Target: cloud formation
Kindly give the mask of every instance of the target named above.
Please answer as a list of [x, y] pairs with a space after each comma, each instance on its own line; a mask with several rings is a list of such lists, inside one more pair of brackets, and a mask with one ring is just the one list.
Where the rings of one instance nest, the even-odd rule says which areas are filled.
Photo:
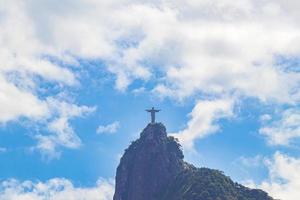
[[96, 132], [98, 133], [96, 134], [104, 134], [106, 133], [111, 134], [116, 133], [120, 126], [120, 123], [117, 121], [116, 121], [112, 123], [107, 125], [101, 125], [98, 127]]
[[114, 190], [114, 186], [112, 182], [100, 179], [94, 187], [75, 187], [69, 180], [62, 178], [54, 178], [44, 182], [39, 182], [25, 181], [21, 182], [15, 179], [11, 179], [4, 181], [0, 183], [0, 199], [3, 200], [50, 200], [48, 199], [55, 200], [112, 200]]
[[[188, 1], [183, 4], [179, 1], [148, 1], [143, 3], [131, 0], [113, 1], [68, 1], [57, 9], [52, 9], [57, 1], [47, 1], [42, 4], [38, 1], [32, 0], [27, 3], [17, 1], [6, 6], [3, 12], [7, 19], [5, 24], [15, 22], [15, 29], [20, 29], [25, 32], [22, 39], [7, 33], [11, 55], [14, 49], [33, 59], [39, 55], [39, 63], [22, 61], [21, 65], [29, 65], [25, 69], [51, 80], [62, 81], [68, 84], [72, 84], [76, 81], [74, 75], [69, 70], [42, 59], [41, 55], [50, 55], [58, 58], [65, 62], [74, 62], [76, 57], [101, 59], [105, 62], [108, 70], [116, 76], [116, 88], [125, 89], [134, 79], [148, 80], [158, 69], [165, 78], [156, 88], [159, 92], [164, 88], [172, 91], [171, 95], [183, 98], [198, 92], [218, 94], [236, 92], [249, 96], [253, 96], [263, 100], [273, 99], [286, 102], [298, 100], [299, 73], [293, 69], [281, 64], [277, 59], [281, 56], [290, 58], [299, 56], [298, 37], [300, 31], [296, 24], [299, 17], [296, 11], [299, 6], [297, 2], [292, 0], [274, 2], [270, 1], [258, 2], [254, 0], [243, 0], [235, 4], [229, 1]], [[11, 60], [18, 60], [17, 56], [10, 55]], [[19, 50], [20, 45], [31, 48]]]
[[44, 157], [48, 159], [59, 158], [60, 154], [59, 147], [64, 147], [73, 149], [77, 148], [81, 145], [81, 141], [70, 124], [70, 120], [76, 117], [83, 117], [95, 111], [97, 107], [78, 106], [65, 101], [54, 99], [56, 98], [48, 98], [47, 103], [52, 112], [51, 117], [41, 124], [46, 124], [46, 128], [45, 132], [49, 134], [41, 133], [34, 136], [37, 141], [37, 146], [32, 149], [39, 150]]
[[[183, 101], [187, 98], [214, 99], [217, 107], [218, 101], [228, 97], [234, 100], [241, 97], [258, 99], [260, 102], [273, 104], [280, 107], [284, 104], [293, 107], [300, 102], [300, 74], [296, 67], [289, 64], [291, 60], [300, 57], [300, 29], [298, 25], [300, 4], [297, 0], [273, 1], [242, 0], [237, 3], [227, 0], [176, 1], [158, 0], [151, 0], [143, 2], [134, 0], [108, 1], [82, 0], [66, 1], [62, 4], [57, 0], [48, 0], [41, 2], [37, 0], [0, 2], [0, 29], [0, 63], [0, 107], [3, 111], [0, 115], [0, 119], [2, 123], [19, 119], [23, 117], [36, 120], [53, 115], [53, 111], [46, 98], [55, 96], [49, 94], [44, 98], [41, 92], [45, 83], [53, 84], [59, 88], [60, 92], [79, 84], [78, 75], [72, 69], [81, 67], [78, 59], [98, 61], [104, 63], [105, 69], [115, 76], [115, 88], [124, 91], [136, 80], [151, 81], [155, 84], [150, 90], [161, 96]], [[59, 132], [71, 132], [68, 120], [61, 118], [48, 127]], [[17, 103], [18, 99], [22, 99], [22, 103]], [[190, 136], [191, 140], [199, 138]], [[186, 138], [188, 132], [183, 133]]]
[[274, 145], [284, 145], [289, 146], [293, 144], [295, 144], [293, 140], [300, 137], [300, 110], [296, 108], [292, 108], [284, 110], [280, 113], [279, 118], [280, 119], [270, 120], [270, 119], [266, 122], [263, 123], [263, 127], [259, 130], [260, 133], [266, 137], [269, 144]]
[[189, 115], [191, 119], [189, 121], [186, 128], [177, 133], [173, 135], [178, 138], [183, 146], [186, 150], [194, 148], [193, 147], [195, 139], [203, 138], [209, 135], [218, 131], [219, 129], [218, 121], [222, 119], [232, 117], [233, 115], [233, 101], [229, 99], [224, 99], [220, 100], [210, 100], [198, 101], [192, 111]]
[[298, 200], [300, 197], [300, 190], [299, 192], [300, 184], [300, 176], [299, 172], [300, 168], [300, 159], [283, 154], [279, 152], [276, 152], [271, 160], [267, 158], [265, 162], [268, 168], [269, 172], [269, 178], [256, 186], [268, 192], [273, 197], [277, 199], [292, 200]]

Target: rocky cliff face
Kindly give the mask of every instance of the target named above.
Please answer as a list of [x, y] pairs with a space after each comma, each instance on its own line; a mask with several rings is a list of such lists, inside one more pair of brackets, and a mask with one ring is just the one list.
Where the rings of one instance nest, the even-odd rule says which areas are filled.
[[177, 143], [173, 138], [167, 137], [166, 128], [161, 124], [156, 123], [154, 124], [150, 124], [142, 131], [140, 138], [131, 144], [129, 148], [125, 150], [125, 153], [121, 159], [120, 165], [118, 166], [116, 180], [116, 191], [114, 196], [114, 200], [152, 200], [157, 199], [158, 192], [165, 190], [167, 186], [170, 182], [182, 168], [183, 162], [183, 155], [179, 148]]
[[252, 190], [231, 181], [229, 177], [224, 176], [220, 171], [203, 168], [199, 169], [183, 161], [183, 154], [177, 141], [172, 137], [168, 137], [164, 125], [160, 123], [154, 123], [147, 126], [141, 134], [139, 139], [133, 142], [125, 152], [117, 169], [115, 194], [113, 200], [177, 200], [207, 200], [211, 199], [234, 200], [272, 200], [265, 192], [259, 190]]

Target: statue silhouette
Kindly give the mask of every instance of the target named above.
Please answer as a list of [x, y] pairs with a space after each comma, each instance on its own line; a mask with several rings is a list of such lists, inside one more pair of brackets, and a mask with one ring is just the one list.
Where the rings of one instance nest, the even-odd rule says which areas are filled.
[[159, 110], [154, 109], [154, 107], [151, 107], [153, 108], [145, 111], [152, 113], [151, 114], [151, 123], [155, 123], [155, 113], [161, 111]]

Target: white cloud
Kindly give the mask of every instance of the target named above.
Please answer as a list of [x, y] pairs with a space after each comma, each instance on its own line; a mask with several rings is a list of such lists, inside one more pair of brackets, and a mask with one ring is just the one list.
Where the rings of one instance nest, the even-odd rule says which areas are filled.
[[0, 116], [0, 122], [4, 123], [11, 120], [14, 120], [22, 116], [30, 118], [40, 118], [48, 114], [49, 111], [47, 106], [44, 102], [40, 100], [34, 95], [28, 91], [17, 88], [14, 84], [8, 82], [0, 75], [0, 107], [1, 111]]
[[[39, 86], [39, 82], [34, 81], [35, 76], [41, 77], [43, 82], [48, 81], [61, 84], [72, 85], [76, 84], [76, 79], [74, 74], [68, 69], [52, 63], [45, 58], [46, 55], [54, 56], [58, 56], [59, 52], [50, 45], [54, 42], [50, 40], [46, 40], [47, 31], [41, 35], [40, 30], [46, 30], [41, 24], [48, 24], [39, 20], [44, 20], [43, 15], [33, 17], [29, 11], [33, 7], [39, 4], [38, 1], [32, 1], [24, 2], [16, 0], [7, 2], [1, 1], [0, 12], [1, 17], [0, 24], [1, 31], [0, 36], [0, 50], [1, 54], [0, 59], [0, 91], [1, 96], [0, 101], [1, 108], [0, 121], [4, 123], [8, 121], [17, 119], [21, 117], [34, 118], [42, 118], [48, 116], [50, 109], [45, 101], [38, 97], [37, 92]], [[50, 14], [51, 5], [49, 1], [44, 8], [50, 10], [41, 12]], [[13, 80], [9, 79], [10, 74], [18, 74]], [[62, 55], [63, 61], [68, 61], [67, 56]], [[49, 42], [49, 45], [43, 42]]]
[[[184, 3], [180, 1], [152, 1], [142, 2], [133, 0], [111, 1], [78, 0], [74, 1], [68, 1], [58, 9], [54, 9], [55, 1], [46, 1], [42, 3], [35, 0], [25, 2], [13, 1], [4, 5], [1, 13], [6, 17], [2, 24], [6, 40], [4, 48], [7, 56], [4, 58], [10, 69], [16, 69], [16, 62], [27, 67], [23, 68], [51, 80], [57, 80], [72, 84], [76, 81], [73, 74], [67, 70], [43, 60], [40, 55], [51, 55], [66, 61], [73, 56], [83, 58], [96, 58], [104, 60], [108, 70], [116, 75], [116, 88], [123, 90], [135, 79], [149, 80], [158, 69], [161, 73], [162, 79], [158, 79], [158, 88], [166, 87], [172, 91], [172, 96], [183, 98], [199, 92], [211, 94], [218, 94], [236, 92], [242, 95], [256, 97], [264, 101], [269, 100], [274, 100], [282, 102], [291, 102], [299, 99], [299, 73], [281, 66], [276, 65], [276, 55], [291, 57], [300, 55], [299, 38], [300, 28], [296, 25], [300, 15], [296, 12], [300, 5], [295, 1], [269, 1], [243, 0], [238, 3], [217, 0], [211, 1], [204, 0], [198, 1], [191, 0]], [[13, 35], [11, 28], [10, 24], [14, 24]], [[21, 56], [14, 56], [15, 51]], [[22, 37], [17, 33], [23, 31]]]
[[[50, 83], [59, 89], [63, 90], [65, 86], [75, 86], [78, 82], [74, 73], [69, 68], [63, 67], [56, 63], [50, 62], [47, 56], [59, 57], [56, 51], [51, 46], [44, 44], [39, 36], [38, 32], [42, 27], [35, 26], [38, 18], [33, 19], [29, 15], [27, 8], [30, 7], [30, 2], [25, 2], [17, 0], [8, 2], [0, 1], [0, 30], [0, 92], [0, 123], [4, 123], [21, 119], [29, 120], [37, 125], [48, 126], [49, 130], [53, 135], [46, 136], [38, 134], [35, 138], [37, 138], [39, 142], [37, 149], [51, 151], [58, 145], [73, 148], [80, 144], [80, 140], [73, 130], [69, 123], [69, 119], [79, 116], [85, 111], [78, 111], [81, 109], [87, 109], [87, 106], [77, 106], [76, 104], [59, 101], [55, 94], [46, 93], [40, 94], [44, 89], [42, 85]], [[61, 55], [63, 64], [74, 62], [66, 55]], [[69, 107], [71, 112], [74, 111], [79, 113], [64, 114], [70, 112], [66, 110], [62, 114], [63, 107]], [[58, 109], [50, 102], [55, 101], [62, 105]]]
[[49, 159], [53, 158], [57, 158], [61, 155], [57, 148], [62, 147], [73, 148], [78, 148], [81, 144], [81, 140], [74, 131], [70, 124], [70, 120], [76, 117], [82, 117], [96, 110], [96, 107], [79, 106], [63, 101], [52, 98], [48, 98], [47, 101], [48, 105], [53, 113], [52, 115], [53, 117], [46, 121], [48, 135], [39, 134], [35, 136], [38, 142], [37, 147], [33, 148], [38, 150], [45, 156]]
[[7, 180], [0, 183], [0, 199], [3, 200], [66, 200], [112, 200], [114, 191], [114, 187], [113, 182], [100, 179], [94, 187], [75, 187], [72, 182], [66, 179], [62, 178], [55, 178], [49, 180], [45, 182], [37, 182], [27, 181], [21, 182], [17, 180], [13, 179]]
[[[294, 95], [295, 89], [299, 88], [299, 73], [291, 71], [287, 71], [280, 66], [275, 65], [275, 55], [292, 56], [299, 56], [299, 48], [290, 48], [291, 43], [297, 40], [299, 29], [294, 27], [293, 22], [295, 16], [280, 12], [284, 12], [282, 3], [263, 2], [258, 6], [256, 1], [242, 1], [238, 4], [233, 4], [228, 1], [203, 1], [195, 2], [189, 1], [183, 5], [179, 2], [168, 3], [161, 1], [154, 6], [137, 4], [131, 6], [125, 11], [121, 9], [119, 13], [115, 18], [114, 22], [118, 21], [126, 34], [136, 31], [135, 27], [139, 27], [143, 37], [136, 45], [126, 49], [121, 49], [122, 54], [121, 61], [125, 62], [138, 69], [140, 61], [160, 65], [159, 70], [163, 72], [162, 83], [157, 86], [157, 90], [167, 96], [173, 96], [183, 98], [199, 92], [211, 94], [219, 94], [235, 92], [248, 96], [256, 97], [264, 101], [269, 100], [274, 100], [282, 102], [289, 102], [299, 98]], [[124, 72], [120, 73], [120, 82], [126, 85], [131, 81], [122, 76]], [[281, 19], [283, 14], [286, 18], [287, 23]], [[279, 9], [279, 13], [270, 11]], [[142, 66], [151, 71], [155, 70]], [[135, 75], [130, 77], [135, 80]], [[141, 23], [145, 20], [149, 23]], [[126, 67], [125, 70], [130, 74]]]
[[272, 118], [272, 116], [268, 114], [265, 114], [260, 116], [260, 120], [262, 123], [270, 121]]
[[139, 88], [133, 89], [132, 92], [134, 95], [139, 95], [143, 94], [146, 90], [146, 88], [145, 87], [141, 87]]
[[284, 110], [280, 114], [279, 119], [275, 119], [275, 120], [264, 123], [263, 124], [262, 128], [260, 128], [259, 132], [266, 137], [267, 140], [269, 144], [274, 145], [288, 145], [292, 144], [294, 139], [300, 137], [300, 110], [296, 108], [292, 108]]
[[[276, 151], [273, 158], [266, 160], [266, 164], [268, 168], [269, 172], [269, 178], [258, 185], [255, 186], [266, 191], [273, 197], [276, 199], [289, 200], [298, 200], [300, 197], [300, 172], [299, 174], [300, 166], [300, 159], [289, 156]], [[251, 186], [254, 186], [253, 181]]]
[[[0, 93], [4, 98], [0, 98], [0, 109], [6, 111], [0, 114], [0, 121], [5, 122], [25, 117], [31, 119], [40, 119], [52, 113], [45, 99], [41, 99], [38, 94], [40, 84], [35, 77], [40, 77], [43, 82], [50, 82], [62, 86], [75, 86], [78, 81], [71, 69], [49, 61], [46, 56], [54, 57], [62, 62], [76, 65], [76, 58], [102, 60], [105, 64], [107, 70], [116, 76], [115, 87], [124, 91], [134, 80], [153, 81], [155, 91], [162, 97], [171, 97], [179, 101], [195, 95], [224, 97], [240, 96], [253, 97], [265, 102], [286, 103], [296, 105], [300, 99], [300, 74], [295, 68], [277, 62], [278, 57], [295, 58], [300, 57], [300, 29], [298, 25], [300, 4], [297, 0], [273, 1], [242, 0], [238, 2], [220, 0], [180, 1], [157, 0], [143, 2], [134, 0], [108, 1], [83, 0], [65, 1], [63, 5], [57, 0], [47, 0], [42, 2], [37, 0], [22, 1], [21, 0], [0, 1], [0, 86]], [[61, 118], [55, 122], [65, 132], [72, 133], [67, 119]], [[189, 132], [193, 132], [188, 141], [198, 138], [195, 130], [183, 133], [186, 139]], [[9, 80], [9, 74], [22, 74], [15, 80]], [[23, 103], [16, 103], [21, 98]]]
[[187, 124], [187, 127], [183, 130], [179, 131], [179, 132], [174, 134], [180, 141], [184, 148], [189, 149], [193, 149], [194, 141], [197, 139], [203, 138], [209, 135], [218, 131], [220, 127], [217, 123], [220, 119], [228, 118], [233, 116], [233, 100], [228, 99], [216, 100], [206, 100], [198, 101], [190, 114], [189, 114], [191, 118]]
[[120, 123], [117, 121], [116, 121], [112, 123], [104, 126], [105, 125], [100, 125], [97, 129], [97, 134], [101, 134], [110, 133], [108, 134], [116, 133], [120, 126]]

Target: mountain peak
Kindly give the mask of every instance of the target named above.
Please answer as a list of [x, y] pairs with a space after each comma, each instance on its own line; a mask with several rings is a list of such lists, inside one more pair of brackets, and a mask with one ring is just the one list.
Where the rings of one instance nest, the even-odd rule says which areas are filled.
[[144, 129], [141, 133], [140, 135], [140, 139], [143, 140], [163, 139], [165, 139], [167, 138], [166, 128], [162, 123], [149, 123]]
[[150, 123], [142, 132], [139, 139], [133, 142], [125, 151], [117, 170], [116, 183], [116, 191], [114, 196], [114, 200], [152, 200], [157, 199], [158, 191], [163, 191], [169, 183], [183, 167], [183, 154], [177, 141], [172, 137], [168, 137], [167, 135], [165, 126], [161, 123]]
[[126, 149], [124, 154], [117, 169], [115, 194], [113, 199], [116, 200], [203, 200], [215, 199], [232, 200], [273, 200], [266, 193], [260, 190], [253, 190], [236, 183], [219, 171], [206, 168], [197, 168], [183, 161], [184, 156], [179, 143], [174, 137], [168, 137], [165, 126], [161, 123], [149, 123], [141, 133], [140, 138], [135, 141]]

